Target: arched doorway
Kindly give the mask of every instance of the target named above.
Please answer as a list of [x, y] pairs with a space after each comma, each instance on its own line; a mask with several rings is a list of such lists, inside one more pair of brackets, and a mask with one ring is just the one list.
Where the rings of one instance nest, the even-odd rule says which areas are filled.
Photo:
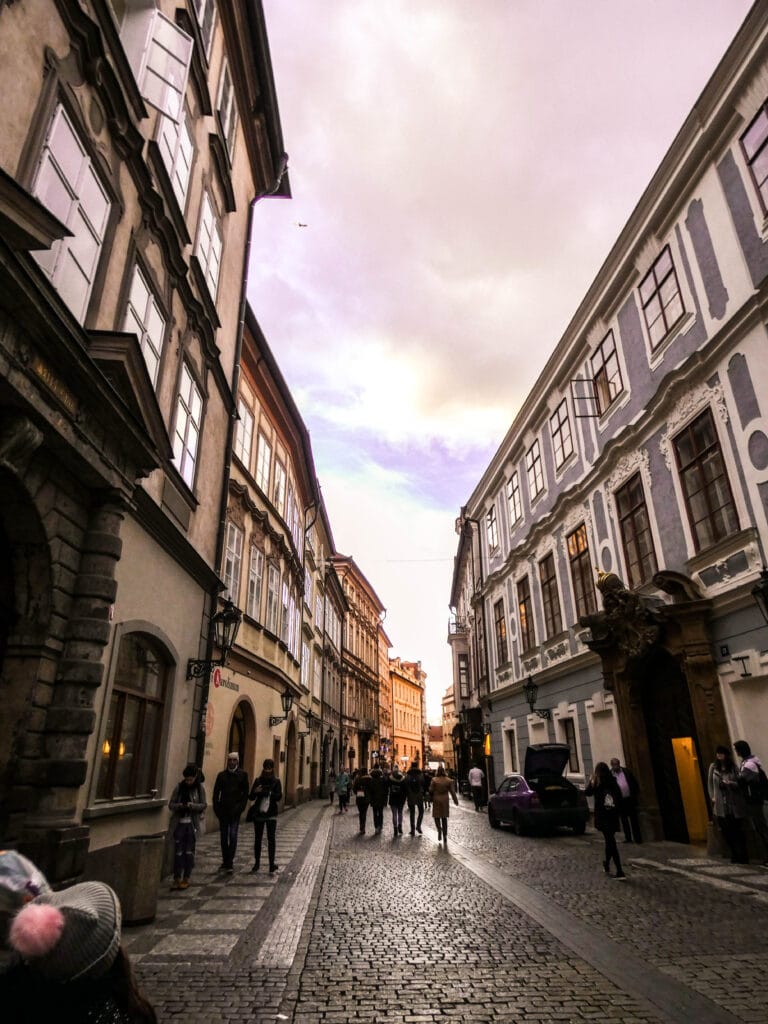
[[254, 762], [256, 745], [255, 720], [250, 704], [242, 699], [235, 708], [231, 720], [227, 744], [227, 753], [234, 751], [238, 753], [240, 760], [240, 766], [247, 771], [250, 778], [254, 777], [258, 774]]
[[311, 747], [310, 764], [310, 793], [312, 797], [319, 795], [318, 762], [318, 741], [313, 739]]
[[285, 805], [295, 806], [296, 802], [297, 772], [297, 755], [296, 730], [295, 723], [291, 721], [288, 727], [286, 739], [285, 782]]

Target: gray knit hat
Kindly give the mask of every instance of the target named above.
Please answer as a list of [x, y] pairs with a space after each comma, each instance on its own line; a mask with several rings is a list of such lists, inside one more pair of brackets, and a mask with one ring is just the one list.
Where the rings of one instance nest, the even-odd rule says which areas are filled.
[[9, 943], [37, 973], [52, 981], [63, 982], [101, 977], [109, 970], [119, 952], [121, 933], [121, 912], [117, 896], [109, 886], [99, 882], [84, 882], [61, 891], [40, 895], [16, 914], [9, 933]]

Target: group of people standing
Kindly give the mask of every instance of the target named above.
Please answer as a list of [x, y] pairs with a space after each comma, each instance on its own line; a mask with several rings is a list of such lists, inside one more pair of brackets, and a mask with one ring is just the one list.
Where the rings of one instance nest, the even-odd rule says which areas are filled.
[[393, 836], [403, 835], [404, 811], [407, 805], [411, 836], [422, 833], [422, 826], [425, 809], [431, 806], [438, 833], [438, 840], [447, 842], [447, 824], [451, 799], [458, 805], [458, 800], [454, 783], [441, 765], [434, 774], [423, 770], [414, 762], [405, 774], [396, 767], [389, 773], [377, 765], [370, 770], [360, 769], [353, 772], [351, 776], [343, 769], [332, 778], [330, 800], [337, 796], [340, 815], [347, 812], [351, 794], [354, 798], [359, 819], [359, 834], [365, 834], [369, 807], [371, 811], [374, 834], [381, 834], [383, 827], [385, 807], [389, 806], [392, 818]]
[[624, 880], [627, 876], [622, 867], [616, 836], [621, 824], [626, 843], [642, 843], [637, 812], [638, 783], [632, 772], [621, 764], [618, 758], [612, 758], [609, 766], [604, 762], [596, 763], [585, 791], [586, 795], [594, 797], [594, 827], [604, 835], [603, 869], [608, 876], [612, 862], [615, 867], [614, 879]]
[[[219, 824], [222, 861], [219, 871], [233, 873], [241, 818], [249, 800], [253, 802], [245, 819], [254, 824], [254, 862], [251, 872], [257, 872], [260, 866], [264, 832], [266, 831], [269, 873], [278, 871], [276, 860], [276, 829], [279, 804], [282, 798], [282, 786], [275, 774], [273, 759], [264, 760], [261, 774], [249, 785], [248, 775], [240, 766], [238, 752], [229, 752], [226, 769], [217, 774], [213, 792], [213, 809]], [[174, 789], [168, 806], [172, 812], [170, 830], [174, 844], [174, 877], [171, 889], [186, 890], [194, 865], [196, 840], [201, 830], [201, 822], [207, 806], [203, 772], [195, 765], [190, 763], [184, 770], [182, 780]]]
[[746, 741], [740, 740], [733, 743], [733, 750], [740, 760], [738, 767], [730, 748], [724, 745], [716, 746], [715, 759], [709, 767], [708, 778], [708, 793], [713, 806], [713, 814], [730, 852], [732, 863], [749, 863], [746, 825], [748, 821], [763, 846], [763, 866], [768, 868], [768, 824], [765, 817], [764, 802], [768, 785], [760, 759], [752, 754], [750, 746]]

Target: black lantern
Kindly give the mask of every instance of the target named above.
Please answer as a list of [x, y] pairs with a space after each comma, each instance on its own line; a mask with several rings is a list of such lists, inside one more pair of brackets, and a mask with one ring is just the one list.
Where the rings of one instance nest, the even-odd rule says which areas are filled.
[[224, 665], [234, 645], [242, 618], [242, 613], [228, 598], [222, 609], [213, 616], [211, 623], [213, 629], [215, 646], [219, 648], [221, 654], [219, 659], [189, 659], [186, 678], [189, 679], [206, 675], [212, 667]]
[[459, 721], [463, 728], [467, 728], [469, 717], [469, 713], [467, 708], [465, 704], [462, 704], [458, 712], [458, 717]]
[[537, 714], [540, 718], [548, 720], [551, 719], [551, 713], [549, 709], [540, 709], [535, 707], [538, 694], [538, 686], [529, 675], [523, 686], [523, 693], [532, 714]]
[[751, 593], [766, 623], [768, 623], [768, 571], [763, 565], [759, 579], [751, 590]]
[[293, 694], [287, 686], [281, 695], [281, 704], [284, 712], [284, 716], [269, 716], [269, 723], [270, 727], [276, 726], [286, 720], [292, 708], [294, 699]]

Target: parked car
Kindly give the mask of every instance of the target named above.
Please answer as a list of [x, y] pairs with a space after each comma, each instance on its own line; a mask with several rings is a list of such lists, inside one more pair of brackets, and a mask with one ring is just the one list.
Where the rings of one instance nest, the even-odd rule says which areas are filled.
[[525, 751], [524, 772], [507, 774], [488, 802], [488, 816], [490, 825], [496, 829], [502, 824], [510, 824], [518, 836], [536, 830], [553, 830], [558, 827], [570, 827], [577, 836], [583, 834], [589, 819], [589, 810], [584, 792], [563, 776], [563, 772], [569, 760], [570, 752], [568, 745], [557, 743], [544, 743], [529, 746]]

